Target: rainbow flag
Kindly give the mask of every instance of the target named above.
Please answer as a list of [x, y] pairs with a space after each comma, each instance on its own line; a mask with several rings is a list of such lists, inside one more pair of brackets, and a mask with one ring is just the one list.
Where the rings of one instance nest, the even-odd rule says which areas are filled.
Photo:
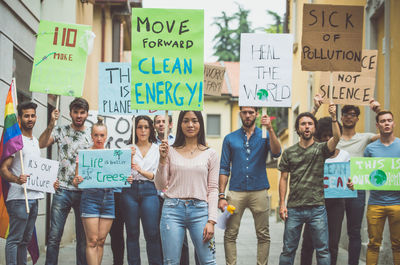
[[[0, 165], [8, 157], [12, 155], [23, 148], [23, 144], [22, 135], [17, 119], [14, 108], [12, 94], [13, 82], [11, 82], [10, 88], [7, 97], [5, 106], [5, 110], [4, 127], [1, 139], [0, 146]], [[0, 185], [0, 237], [5, 239], [8, 237], [9, 229], [9, 217], [5, 203], [6, 202], [10, 185], [7, 181], [1, 178]], [[36, 263], [39, 257], [39, 249], [37, 239], [36, 230], [34, 227], [32, 238], [28, 246], [28, 250], [31, 256], [33, 264], [37, 264]]]
[[1, 139], [0, 146], [0, 155], [1, 153], [0, 161], [0, 165], [3, 161], [3, 160], [15, 153], [23, 148], [22, 134], [19, 126], [15, 112], [13, 103], [12, 92], [13, 82], [11, 82], [10, 88], [7, 97], [5, 105], [4, 127]]

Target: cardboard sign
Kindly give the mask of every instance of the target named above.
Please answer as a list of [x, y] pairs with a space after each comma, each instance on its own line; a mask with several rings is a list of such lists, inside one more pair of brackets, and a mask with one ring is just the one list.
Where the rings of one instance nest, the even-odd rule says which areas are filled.
[[208, 64], [204, 64], [204, 89], [205, 87], [204, 93], [208, 95], [220, 96], [221, 94], [222, 87], [224, 82], [225, 71], [225, 67]]
[[165, 115], [165, 111], [133, 110], [131, 108], [131, 63], [123, 63], [115, 62], [113, 63], [99, 63], [99, 104], [99, 115], [104, 115]]
[[324, 100], [324, 103], [330, 103], [329, 97], [336, 104], [363, 105], [369, 105], [370, 101], [374, 96], [377, 62], [377, 50], [363, 50], [361, 64], [362, 68], [361, 72], [336, 72], [332, 73], [332, 88], [330, 88], [330, 74], [322, 71], [320, 80], [319, 93]]
[[274, 107], [291, 107], [292, 70], [292, 62], [293, 36], [290, 34], [262, 34], [246, 33], [241, 35], [240, 62], [240, 77], [239, 100], [239, 106]]
[[131, 174], [131, 149], [113, 149], [109, 150], [105, 149], [100, 150], [80, 150], [78, 154], [79, 155], [78, 172], [79, 176], [82, 176], [83, 181], [77, 186], [82, 189], [89, 188], [110, 188], [127, 187], [131, 185], [126, 180]]
[[400, 190], [400, 158], [394, 158], [365, 157], [361, 158], [351, 158], [351, 178], [355, 189], [364, 190]]
[[86, 25], [68, 24], [41, 20], [39, 25], [33, 66], [30, 85], [30, 91], [51, 94], [81, 97], [83, 88], [86, 70], [87, 55], [90, 44], [89, 43], [92, 39], [91, 26]]
[[203, 101], [204, 35], [204, 10], [167, 9], [132, 8], [132, 77], [132, 101], [131, 108], [136, 109], [175, 110], [203, 110]]
[[[105, 149], [113, 149], [117, 148], [119, 149], [124, 148], [131, 144], [129, 140], [132, 132], [132, 120], [133, 116], [121, 115], [102, 115], [104, 118], [104, 123], [107, 127], [107, 132], [108, 138], [105, 145]], [[89, 114], [85, 126], [93, 127], [91, 126], [97, 122], [98, 112], [93, 110], [89, 110]], [[147, 116], [161, 115], [165, 116], [165, 111], [152, 111], [136, 110], [136, 115], [149, 115]]]
[[303, 11], [303, 23], [302, 40], [301, 61], [302, 71], [334, 71], [357, 72], [361, 71], [363, 25], [364, 6], [331, 5], [304, 4]]
[[357, 191], [353, 191], [347, 188], [347, 183], [350, 176], [350, 162], [337, 162], [333, 163], [324, 163], [324, 192], [325, 198], [357, 198]]
[[32, 190], [50, 193], [55, 193], [53, 185], [57, 178], [59, 163], [58, 161], [51, 160], [39, 157], [25, 156], [24, 159], [25, 174], [31, 175], [27, 180], [26, 185], [27, 189]]

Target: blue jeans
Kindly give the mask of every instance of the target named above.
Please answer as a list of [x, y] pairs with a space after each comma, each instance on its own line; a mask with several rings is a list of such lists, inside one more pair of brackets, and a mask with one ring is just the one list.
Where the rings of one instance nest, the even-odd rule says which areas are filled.
[[304, 207], [288, 208], [288, 218], [285, 223], [284, 237], [283, 242], [284, 240], [283, 250], [280, 256], [279, 265], [294, 264], [295, 256], [304, 223], [309, 226], [314, 247], [316, 251], [317, 261], [318, 265], [330, 265], [329, 240], [327, 214], [325, 206], [310, 206]]
[[358, 190], [358, 198], [345, 198], [345, 205], [347, 224], [347, 231], [349, 239], [348, 252], [348, 265], [359, 265], [359, 260], [361, 248], [361, 231], [362, 221], [364, 216], [365, 202], [365, 190]]
[[77, 265], [87, 265], [85, 250], [86, 248], [86, 243], [85, 234], [80, 215], [80, 209], [81, 191], [72, 191], [63, 189], [58, 189], [55, 194], [54, 193], [51, 209], [50, 232], [49, 230], [45, 265], [54, 265], [58, 264], [58, 258], [60, 242], [62, 237], [66, 220], [72, 207], [74, 210], [75, 218], [76, 240], [77, 241], [76, 248], [76, 261]]
[[194, 245], [200, 264], [216, 264], [215, 255], [215, 243], [214, 238], [207, 242], [203, 243], [203, 231], [208, 219], [208, 202], [197, 200], [187, 200], [170, 198], [166, 198], [164, 202], [160, 226], [162, 245], [164, 257], [164, 264], [173, 265], [179, 265], [183, 241], [187, 229], [188, 229]]
[[6, 242], [5, 250], [6, 262], [7, 265], [22, 265], [26, 264], [27, 258], [27, 247], [31, 239], [33, 232], [38, 212], [38, 200], [28, 200], [28, 202], [30, 211], [29, 215], [26, 211], [26, 207], [25, 200], [11, 200], [6, 202], [6, 206], [9, 216], [9, 233]]
[[127, 234], [127, 239], [126, 239], [128, 263], [130, 265], [137, 265], [141, 264], [140, 255], [139, 237], [140, 233], [140, 220], [141, 218], [146, 243], [146, 247], [148, 259], [148, 264], [153, 265], [162, 265], [161, 244], [159, 226], [159, 211], [160, 205], [156, 189], [154, 183], [149, 181], [134, 181], [130, 188], [123, 188], [121, 196], [121, 201], [122, 215], [125, 223]]

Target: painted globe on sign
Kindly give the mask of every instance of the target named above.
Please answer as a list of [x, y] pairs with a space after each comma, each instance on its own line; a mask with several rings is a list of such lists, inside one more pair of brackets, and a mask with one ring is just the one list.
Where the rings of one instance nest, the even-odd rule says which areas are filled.
[[387, 177], [384, 171], [380, 170], [375, 170], [370, 174], [369, 179], [372, 184], [377, 187], [383, 186], [386, 182], [387, 181]]

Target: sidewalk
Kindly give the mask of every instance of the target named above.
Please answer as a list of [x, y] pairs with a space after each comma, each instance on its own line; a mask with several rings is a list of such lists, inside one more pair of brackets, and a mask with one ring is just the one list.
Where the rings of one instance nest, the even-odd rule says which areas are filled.
[[[257, 249], [254, 225], [252, 216], [250, 211], [246, 210], [243, 216], [237, 242], [237, 251], [238, 259], [237, 264], [240, 265], [245, 264], [249, 265], [256, 264]], [[282, 222], [276, 222], [276, 218], [273, 214], [270, 218], [271, 245], [270, 249], [269, 262], [270, 265], [275, 265], [279, 263], [279, 256], [282, 249], [282, 245], [284, 225]], [[75, 243], [72, 243], [60, 248], [59, 263], [60, 265], [75, 264]], [[223, 231], [216, 228], [215, 234], [216, 238], [216, 244], [217, 264], [221, 265], [225, 264], [223, 240]], [[102, 264], [107, 265], [113, 264], [109, 236], [106, 242]], [[143, 234], [142, 232], [140, 237], [141, 255], [142, 265], [148, 264]], [[347, 250], [340, 248], [338, 258], [337, 264], [347, 264]], [[42, 253], [37, 264], [40, 265], [44, 265], [45, 259], [45, 253]], [[300, 252], [298, 249], [296, 257], [295, 265], [300, 265]], [[190, 256], [193, 257], [193, 246], [191, 243]], [[194, 260], [192, 257], [190, 264], [195, 264]], [[360, 260], [360, 265], [364, 265], [366, 264]], [[313, 264], [316, 264], [314, 255]], [[125, 258], [125, 264], [127, 264], [126, 257]]]

